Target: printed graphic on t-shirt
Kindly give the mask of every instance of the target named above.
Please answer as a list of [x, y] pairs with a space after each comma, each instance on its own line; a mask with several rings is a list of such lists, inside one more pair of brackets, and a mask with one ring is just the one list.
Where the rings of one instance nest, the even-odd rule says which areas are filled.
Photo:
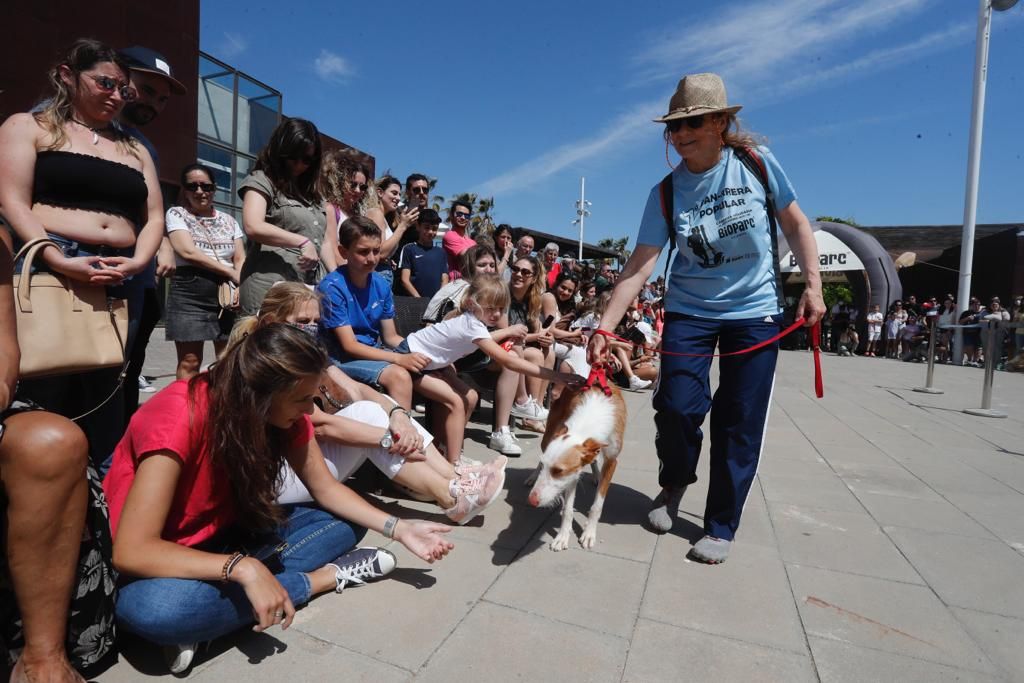
[[717, 192], [706, 195], [690, 209], [679, 216], [687, 248], [693, 253], [698, 266], [707, 269], [750, 258], [760, 258], [756, 246], [742, 237], [759, 222], [754, 217], [754, 206], [747, 203], [747, 195], [753, 194], [750, 187], [726, 187]]

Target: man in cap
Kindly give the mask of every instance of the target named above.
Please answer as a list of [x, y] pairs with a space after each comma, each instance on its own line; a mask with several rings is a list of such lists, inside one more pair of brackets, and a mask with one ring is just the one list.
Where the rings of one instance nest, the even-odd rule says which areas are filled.
[[[160, 116], [173, 94], [180, 95], [186, 92], [184, 85], [174, 78], [170, 66], [159, 52], [140, 46], [133, 46], [119, 51], [129, 64], [131, 86], [137, 98], [125, 104], [120, 116], [120, 121], [126, 133], [146, 147], [159, 171], [159, 156], [157, 150], [139, 128], [147, 125]], [[174, 253], [166, 236], [164, 236], [154, 265], [138, 275], [141, 287], [142, 308], [138, 331], [132, 337], [129, 362], [124, 384], [125, 425], [138, 406], [139, 391], [150, 393], [156, 391], [141, 374], [150, 337], [161, 316], [160, 305], [156, 289], [156, 278], [173, 274], [175, 263]]]

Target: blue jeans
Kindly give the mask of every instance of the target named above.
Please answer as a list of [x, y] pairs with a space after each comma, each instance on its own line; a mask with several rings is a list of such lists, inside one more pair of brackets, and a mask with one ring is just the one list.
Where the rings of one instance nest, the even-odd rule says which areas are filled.
[[[159, 645], [175, 645], [212, 640], [254, 623], [251, 605], [241, 585], [191, 579], [152, 578], [136, 580], [121, 587], [116, 608], [117, 619], [125, 629]], [[275, 575], [296, 607], [306, 603], [311, 597], [311, 586], [307, 573], [320, 568], [353, 548], [365, 534], [366, 530], [339, 519], [317, 507], [285, 506], [288, 517], [277, 533], [289, 544], [280, 556], [285, 570]], [[224, 548], [226, 554], [234, 549]]]
[[[719, 359], [719, 387], [712, 398], [709, 377], [712, 358], [664, 355], [653, 399], [656, 428], [656, 448], [660, 462], [659, 482], [662, 487], [679, 487], [694, 483], [703, 439], [702, 423], [710, 409], [711, 435], [709, 487], [704, 518], [704, 531], [717, 538], [732, 540], [738, 527], [743, 508], [758, 465], [773, 385], [778, 349], [778, 342], [753, 352]], [[771, 319], [715, 320], [669, 313], [666, 317], [662, 348], [668, 352], [706, 354], [714, 353], [717, 342], [721, 354], [744, 349], [780, 332], [781, 315]]]

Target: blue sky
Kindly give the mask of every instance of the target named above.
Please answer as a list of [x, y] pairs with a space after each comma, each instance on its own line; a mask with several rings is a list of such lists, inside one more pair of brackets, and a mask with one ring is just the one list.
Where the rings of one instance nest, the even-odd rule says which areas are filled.
[[[747, 2], [513, 2], [354, 3], [348, 2], [244, 3], [204, 0], [201, 15], [201, 48], [283, 92], [285, 114], [312, 119], [324, 132], [375, 155], [379, 167], [402, 177], [415, 170], [439, 178], [437, 192], [449, 196], [466, 190], [496, 197], [495, 220], [572, 237], [580, 177], [585, 175], [592, 214], [586, 225], [586, 241], [629, 235], [631, 246], [649, 189], [668, 171], [660, 127], [648, 120], [663, 112], [680, 76], [713, 70], [724, 76], [731, 102], [744, 105], [741, 122], [765, 137], [793, 183], [806, 214], [851, 217], [865, 225], [961, 224], [962, 220], [978, 4], [968, 0], [755, 0]], [[1024, 192], [1024, 5], [994, 15], [990, 57], [978, 222], [1021, 222], [1024, 214], [1017, 203]]]

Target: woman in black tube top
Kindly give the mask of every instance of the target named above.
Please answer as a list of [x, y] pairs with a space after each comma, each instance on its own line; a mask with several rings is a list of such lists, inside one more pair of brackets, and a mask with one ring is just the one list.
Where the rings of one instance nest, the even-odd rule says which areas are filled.
[[[0, 210], [20, 243], [49, 235], [61, 249], [44, 249], [36, 265], [76, 280], [108, 286], [111, 296], [124, 296], [119, 289], [126, 279], [141, 272], [154, 256], [164, 231], [161, 194], [154, 165], [147, 150], [121, 131], [115, 121], [126, 100], [133, 98], [127, 66], [114, 50], [94, 40], [80, 39], [73, 44], [49, 73], [52, 95], [41, 112], [11, 115], [0, 128]], [[116, 369], [22, 382], [19, 393], [56, 412], [73, 418], [95, 407], [118, 385]], [[117, 396], [80, 423], [89, 438], [93, 462], [107, 459], [123, 430], [123, 409]]]

